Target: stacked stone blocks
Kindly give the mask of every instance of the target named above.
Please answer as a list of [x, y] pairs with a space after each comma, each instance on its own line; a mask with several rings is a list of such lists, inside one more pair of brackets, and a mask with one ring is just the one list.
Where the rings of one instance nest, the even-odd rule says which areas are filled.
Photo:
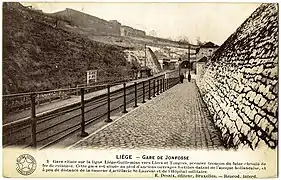
[[277, 120], [278, 112], [278, 15], [278, 6], [275, 4], [262, 4], [226, 41], [216, 52], [208, 64], [204, 74], [201, 79], [197, 82], [203, 97], [214, 118], [215, 125], [220, 129], [225, 147], [239, 148], [246, 146], [252, 149], [265, 146], [272, 148], [277, 148], [277, 134], [278, 124]]

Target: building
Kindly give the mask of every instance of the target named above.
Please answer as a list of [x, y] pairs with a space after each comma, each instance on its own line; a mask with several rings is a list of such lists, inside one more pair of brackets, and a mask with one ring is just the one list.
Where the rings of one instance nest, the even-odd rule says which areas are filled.
[[208, 42], [200, 46], [200, 48], [196, 50], [196, 59], [194, 63], [193, 62], [192, 70], [194, 70], [195, 74], [201, 74], [203, 69], [204, 69], [205, 65], [209, 59], [210, 59], [213, 54], [213, 53], [220, 47], [212, 42]]
[[204, 57], [210, 58], [215, 51], [220, 47], [212, 42], [208, 42], [200, 46], [200, 48], [196, 50], [197, 54], [196, 52], [196, 59], [199, 60]]

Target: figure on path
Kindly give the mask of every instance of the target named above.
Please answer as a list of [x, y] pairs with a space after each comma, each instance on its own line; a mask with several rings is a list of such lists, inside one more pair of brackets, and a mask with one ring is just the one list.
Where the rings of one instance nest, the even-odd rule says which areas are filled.
[[184, 76], [183, 73], [181, 73], [180, 78], [180, 82], [183, 83]]
[[191, 80], [191, 75], [189, 71], [188, 78], [189, 83]]

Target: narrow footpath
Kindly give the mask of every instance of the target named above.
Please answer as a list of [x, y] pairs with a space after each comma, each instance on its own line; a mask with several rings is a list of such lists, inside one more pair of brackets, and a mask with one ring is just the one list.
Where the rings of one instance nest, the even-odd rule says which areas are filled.
[[212, 122], [209, 112], [202, 99], [194, 80], [191, 82], [184, 81], [186, 82], [177, 85], [153, 99], [126, 114], [115, 121], [98, 130], [89, 136], [70, 147], [72, 149], [91, 149], [96, 148], [101, 149], [124, 148], [137, 149], [141, 148], [150, 149], [156, 148], [167, 149], [181, 148], [186, 149], [210, 150], [223, 149], [220, 139], [219, 133]]

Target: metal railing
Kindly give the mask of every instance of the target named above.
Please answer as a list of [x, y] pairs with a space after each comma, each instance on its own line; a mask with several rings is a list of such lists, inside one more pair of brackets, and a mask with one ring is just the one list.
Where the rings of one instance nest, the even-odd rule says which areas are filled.
[[112, 122], [111, 115], [118, 112], [128, 113], [128, 106], [137, 107], [139, 103], [144, 103], [157, 95], [159, 95], [175, 85], [179, 82], [179, 77], [177, 76], [166, 78], [164, 75], [154, 77], [136, 82], [122, 83], [124, 84], [116, 83], [107, 84], [104, 92], [99, 95], [85, 98], [85, 92], [89, 91], [99, 86], [91, 86], [76, 88], [65, 89], [60, 91], [79, 91], [79, 101], [51, 111], [43, 113], [36, 113], [36, 98], [41, 94], [57, 92], [55, 91], [47, 91], [23, 94], [22, 96], [29, 97], [30, 103], [30, 116], [27, 118], [4, 124], [3, 127], [3, 146], [17, 146], [39, 148], [45, 148], [57, 142], [75, 132], [80, 131], [80, 136], [84, 137], [88, 135], [85, 129], [90, 124], [98, 120], [103, 120], [106, 122]]
[[[55, 90], [37, 92], [33, 92], [36, 96], [36, 106], [42, 105], [46, 103], [50, 103], [57, 100], [63, 100], [71, 98], [74, 95], [79, 96], [80, 92], [79, 88], [83, 87], [94, 86], [96, 86], [92, 88], [87, 90], [85, 93], [95, 92], [96, 91], [106, 88], [107, 84], [112, 83], [121, 83], [130, 81], [133, 79], [130, 77], [126, 78], [119, 78], [111, 80], [107, 80], [103, 81], [95, 82], [88, 84], [80, 84], [76, 86], [76, 88], [59, 89]], [[3, 95], [3, 110], [5, 114], [17, 112], [28, 109], [31, 107], [30, 94], [32, 93], [19, 93], [21, 94], [17, 94]]]

